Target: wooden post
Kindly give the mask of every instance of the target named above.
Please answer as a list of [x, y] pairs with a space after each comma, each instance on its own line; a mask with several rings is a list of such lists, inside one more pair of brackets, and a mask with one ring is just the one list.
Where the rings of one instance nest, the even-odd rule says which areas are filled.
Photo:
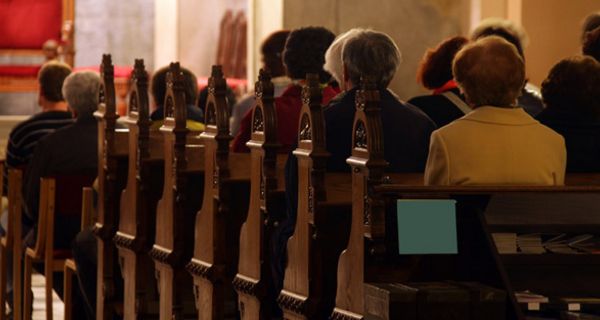
[[385, 215], [383, 203], [380, 199], [371, 199], [367, 197], [367, 182], [373, 185], [380, 184], [383, 176], [383, 171], [387, 164], [383, 156], [383, 131], [379, 103], [380, 99], [378, 91], [374, 83], [368, 79], [363, 79], [361, 89], [356, 92], [356, 110], [353, 128], [352, 156], [346, 161], [352, 166], [352, 187], [353, 199], [364, 199], [366, 200], [353, 202], [350, 235], [347, 247], [341, 255], [338, 263], [337, 282], [336, 307], [332, 318], [338, 320], [363, 319], [364, 309], [364, 251], [365, 233], [373, 239], [381, 239], [385, 231]]
[[269, 291], [273, 291], [273, 285], [271, 267], [269, 263], [271, 259], [269, 245], [274, 226], [278, 222], [277, 211], [286, 209], [275, 207], [274, 198], [278, 183], [277, 176], [277, 151], [280, 146], [277, 141], [277, 134], [276, 115], [273, 94], [274, 90], [270, 75], [267, 71], [261, 69], [255, 86], [256, 106], [253, 111], [251, 140], [247, 144], [250, 149], [251, 157], [250, 163], [251, 171], [251, 180], [250, 199], [247, 217], [240, 234], [240, 251], [238, 271], [233, 283], [239, 297], [239, 310], [241, 319], [269, 319], [273, 317], [271, 308], [275, 302], [274, 297], [269, 297]]
[[99, 188], [98, 193], [99, 197], [98, 206], [98, 219], [94, 227], [94, 231], [98, 239], [97, 301], [96, 312], [96, 319], [113, 319], [114, 315], [115, 291], [114, 279], [115, 275], [116, 249], [112, 242], [117, 227], [119, 210], [119, 195], [124, 185], [125, 175], [123, 171], [126, 167], [123, 162], [123, 158], [119, 158], [118, 146], [122, 140], [118, 138], [115, 129], [116, 121], [118, 117], [116, 113], [114, 82], [114, 69], [110, 55], [104, 55], [100, 69], [101, 79], [98, 110], [94, 114], [98, 121], [98, 182]]

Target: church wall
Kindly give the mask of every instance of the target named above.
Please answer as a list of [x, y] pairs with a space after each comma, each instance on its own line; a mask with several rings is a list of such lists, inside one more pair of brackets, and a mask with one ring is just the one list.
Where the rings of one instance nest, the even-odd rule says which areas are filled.
[[76, 51], [75, 63], [77, 67], [81, 66], [100, 65], [102, 53], [111, 53], [114, 65], [133, 65], [135, 58], [144, 58], [148, 69], [153, 71], [154, 51], [154, 0], [134, 0], [122, 1], [100, 0], [77, 0], [75, 10], [75, 39]]
[[198, 76], [208, 76], [212, 65], [216, 62], [216, 58], [221, 18], [227, 9], [232, 9], [234, 13], [240, 10], [247, 12], [247, 0], [179, 0], [179, 8], [178, 14], [179, 20], [178, 25], [179, 31], [178, 35], [179, 59], [181, 63], [192, 71]]

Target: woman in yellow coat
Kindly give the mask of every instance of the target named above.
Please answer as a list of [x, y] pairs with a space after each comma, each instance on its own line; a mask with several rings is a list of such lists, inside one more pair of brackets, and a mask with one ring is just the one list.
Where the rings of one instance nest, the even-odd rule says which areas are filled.
[[520, 107], [516, 105], [516, 100], [525, 82], [524, 64], [515, 47], [505, 40], [495, 36], [489, 36], [476, 41], [464, 47], [456, 56], [453, 63], [453, 74], [459, 87], [474, 110], [463, 117], [433, 132], [431, 138], [429, 155], [425, 172], [425, 184], [430, 185], [563, 185], [566, 162], [566, 150], [564, 140], [560, 135], [531, 117]]

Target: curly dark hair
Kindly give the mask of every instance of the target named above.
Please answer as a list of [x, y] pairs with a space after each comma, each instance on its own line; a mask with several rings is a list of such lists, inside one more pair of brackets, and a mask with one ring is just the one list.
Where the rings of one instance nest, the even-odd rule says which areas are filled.
[[420, 63], [417, 73], [417, 81], [422, 84], [425, 88], [432, 90], [440, 87], [453, 78], [452, 69], [452, 62], [456, 54], [469, 40], [461, 36], [456, 36], [447, 39], [440, 43], [437, 47], [428, 49], [425, 53]]
[[335, 34], [323, 27], [304, 27], [292, 31], [288, 36], [283, 54], [283, 60], [286, 67], [288, 76], [293, 79], [305, 79], [307, 73], [319, 73], [320, 81], [324, 83], [330, 81], [331, 75], [322, 69], [326, 58], [324, 56], [326, 51], [335, 38]]
[[541, 89], [543, 100], [547, 108], [560, 109], [576, 112], [596, 119], [600, 119], [600, 63], [591, 57], [585, 56], [576, 56], [561, 60], [551, 69], [547, 78], [543, 81]]
[[[169, 69], [169, 65], [158, 70], [153, 74], [151, 82], [151, 92], [155, 102], [158, 106], [162, 106], [164, 102], [167, 90], [166, 85], [166, 76]], [[183, 74], [184, 78], [184, 89], [186, 104], [195, 104], [198, 91], [198, 87], [197, 80], [196, 76], [189, 70], [182, 67], [181, 70]]]
[[598, 61], [600, 61], [600, 26], [591, 31], [586, 33], [586, 38], [583, 44], [582, 49], [583, 54], [590, 56], [594, 58]]

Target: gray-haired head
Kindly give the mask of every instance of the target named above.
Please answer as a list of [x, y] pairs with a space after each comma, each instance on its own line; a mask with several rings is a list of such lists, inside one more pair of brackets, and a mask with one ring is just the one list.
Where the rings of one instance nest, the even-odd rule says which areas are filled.
[[401, 55], [399, 50], [394, 41], [386, 34], [381, 32], [370, 30], [360, 30], [350, 38], [346, 42], [342, 50], [342, 59], [346, 74], [348, 80], [355, 86], [359, 84], [361, 76], [367, 76], [373, 79], [379, 88], [386, 88], [392, 80], [401, 61]]
[[98, 106], [98, 93], [101, 81], [98, 73], [91, 71], [81, 71], [70, 74], [63, 83], [62, 92], [69, 107], [78, 118], [92, 117]]
[[325, 54], [325, 59], [324, 70], [330, 73], [340, 85], [343, 89], [344, 82], [343, 75], [343, 69], [342, 54], [343, 48], [345, 44], [348, 40], [364, 30], [360, 28], [353, 28], [337, 36], [333, 43], [330, 45]]

